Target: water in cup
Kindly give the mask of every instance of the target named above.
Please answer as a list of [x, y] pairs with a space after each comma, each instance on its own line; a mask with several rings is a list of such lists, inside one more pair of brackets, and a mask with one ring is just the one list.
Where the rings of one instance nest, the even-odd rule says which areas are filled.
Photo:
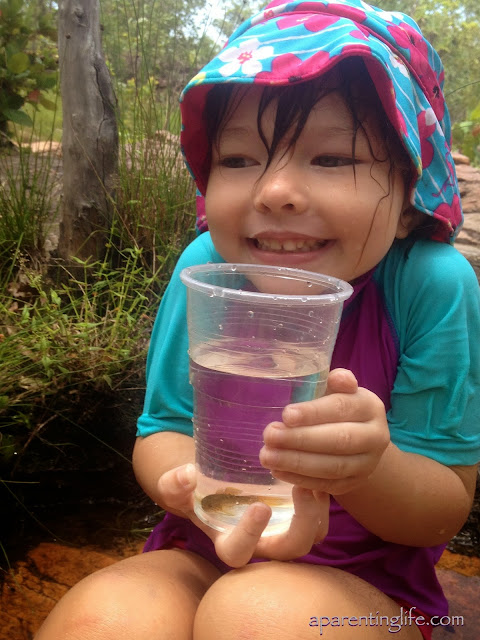
[[228, 343], [216, 341], [197, 346], [190, 355], [190, 377], [195, 393], [194, 425], [196, 445], [197, 485], [195, 496], [195, 513], [205, 522], [217, 530], [226, 531], [236, 524], [248, 506], [255, 502], [263, 502], [270, 506], [272, 515], [263, 535], [274, 535], [288, 529], [293, 514], [292, 485], [273, 478], [269, 471], [260, 465], [259, 452], [263, 444], [262, 437], [263, 430], [270, 422], [281, 419], [282, 410], [287, 404], [309, 400], [324, 394], [328, 372], [328, 361], [321, 353], [279, 342], [274, 349], [257, 341], [250, 342], [246, 339], [230, 339]]

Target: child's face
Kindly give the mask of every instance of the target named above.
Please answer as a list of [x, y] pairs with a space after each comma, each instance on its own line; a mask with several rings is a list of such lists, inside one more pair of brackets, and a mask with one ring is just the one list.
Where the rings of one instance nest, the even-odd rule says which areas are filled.
[[[401, 223], [401, 215], [406, 203], [404, 181], [399, 171], [393, 169], [384, 146], [372, 124], [366, 121], [356, 134], [355, 151], [355, 173], [352, 164], [353, 119], [342, 97], [335, 92], [323, 97], [312, 111], [296, 145], [282, 157], [286, 146], [281, 147], [266, 171], [267, 151], [257, 131], [257, 115], [261, 88], [248, 89], [233, 115], [221, 130], [217, 145], [212, 147], [212, 162], [206, 195], [207, 218], [213, 241], [217, 250], [227, 262], [266, 264], [302, 268], [352, 281], [376, 265], [388, 251], [395, 237], [403, 237], [407, 234]], [[274, 103], [265, 113], [261, 127], [270, 143], [276, 107]]]

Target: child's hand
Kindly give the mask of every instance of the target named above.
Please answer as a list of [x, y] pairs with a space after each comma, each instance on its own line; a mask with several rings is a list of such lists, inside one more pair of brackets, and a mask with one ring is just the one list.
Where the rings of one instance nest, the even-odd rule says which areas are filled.
[[250, 505], [235, 528], [229, 533], [218, 532], [200, 521], [193, 511], [193, 493], [196, 484], [195, 475], [195, 468], [191, 463], [165, 472], [158, 482], [158, 488], [162, 498], [162, 502], [168, 509], [177, 514], [181, 513], [209, 536], [214, 543], [218, 557], [231, 567], [240, 567], [248, 563], [253, 556], [279, 560], [289, 560], [302, 556], [309, 552], [313, 544], [322, 541], [328, 531], [329, 505], [329, 494], [293, 487], [293, 496], [295, 512], [290, 529], [283, 534], [261, 538], [261, 535], [267, 524], [271, 514], [270, 506], [262, 503], [257, 503]]
[[390, 440], [389, 432], [384, 405], [374, 393], [359, 387], [353, 373], [343, 369], [336, 369], [329, 374], [326, 396], [319, 399], [287, 406], [282, 415], [283, 421], [269, 424], [264, 433], [265, 446], [261, 450], [260, 459], [263, 466], [271, 470], [274, 477], [309, 489], [328, 492], [333, 495], [346, 493], [360, 486], [375, 469]]

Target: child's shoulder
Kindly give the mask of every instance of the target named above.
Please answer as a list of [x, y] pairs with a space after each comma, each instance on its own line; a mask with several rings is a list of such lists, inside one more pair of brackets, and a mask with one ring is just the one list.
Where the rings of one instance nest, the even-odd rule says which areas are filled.
[[376, 270], [374, 276], [387, 308], [399, 335], [413, 331], [425, 332], [427, 327], [437, 327], [447, 318], [451, 327], [456, 326], [460, 332], [464, 329], [465, 323], [480, 328], [480, 290], [476, 274], [466, 258], [453, 247], [449, 245], [427, 240], [421, 240], [410, 246], [403, 242], [395, 243]]
[[207, 231], [196, 237], [185, 249], [182, 253], [177, 263], [176, 268], [177, 272], [182, 269], [191, 266], [203, 264], [210, 262], [214, 263], [225, 262], [215, 249], [209, 232]]
[[377, 279], [383, 280], [384, 286], [392, 285], [406, 291], [422, 293], [441, 291], [445, 293], [451, 290], [468, 289], [472, 290], [478, 289], [478, 282], [475, 272], [466, 258], [456, 249], [450, 245], [428, 240], [418, 240], [412, 246], [403, 241], [396, 242], [378, 268]]

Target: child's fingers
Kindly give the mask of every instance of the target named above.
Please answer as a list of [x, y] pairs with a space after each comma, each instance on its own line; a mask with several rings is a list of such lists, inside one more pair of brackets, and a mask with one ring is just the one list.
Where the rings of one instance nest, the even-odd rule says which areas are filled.
[[328, 395], [332, 393], [355, 393], [358, 388], [358, 383], [352, 371], [345, 369], [339, 368], [331, 371], [328, 376], [327, 385], [325, 395]]
[[271, 473], [276, 479], [293, 484], [297, 485], [301, 487], [315, 491], [325, 492], [334, 496], [340, 495], [348, 492], [357, 487], [359, 483], [365, 480], [369, 474], [363, 471], [357, 475], [343, 478], [326, 478], [322, 477], [316, 478], [288, 472], [275, 470]]
[[280, 423], [271, 423], [264, 431], [264, 446], [260, 452], [261, 463], [267, 468], [277, 468], [277, 457], [281, 455], [286, 456], [285, 450], [289, 450], [291, 457], [298, 456], [298, 452], [318, 453], [324, 455], [355, 455], [369, 452], [377, 448], [383, 432], [383, 426], [375, 427], [374, 425], [350, 422], [342, 423], [306, 426], [300, 426], [293, 429], [286, 427]]
[[318, 524], [317, 531], [315, 536], [314, 543], [319, 543], [323, 541], [328, 534], [329, 524], [330, 496], [328, 493], [320, 491], [313, 491], [313, 495], [314, 495], [317, 502], [324, 509], [324, 514]]
[[289, 530], [283, 534], [269, 538], [261, 539], [254, 555], [284, 561], [294, 559], [302, 556], [308, 553], [315, 542], [322, 540], [328, 532], [329, 512], [329, 495], [321, 492], [315, 493], [294, 485], [292, 492], [295, 510]]
[[336, 393], [313, 400], [289, 405], [283, 410], [282, 417], [283, 423], [288, 427], [307, 426], [343, 422], [365, 422], [380, 417], [385, 414], [385, 408], [381, 400], [373, 392], [359, 387], [355, 393]]
[[[329, 373], [325, 397], [333, 394], [355, 394], [358, 389], [358, 383], [353, 373], [346, 369], [336, 369]], [[313, 424], [313, 422], [304, 422], [305, 417], [308, 413], [309, 406], [313, 402], [316, 406], [319, 400], [289, 405], [283, 410], [282, 418], [288, 426], [295, 426], [298, 424]]]
[[162, 503], [167, 505], [171, 508], [189, 513], [193, 511], [193, 494], [196, 484], [196, 473], [194, 464], [189, 463], [173, 469], [164, 473], [160, 478], [158, 482], [158, 489], [162, 497]]
[[271, 514], [271, 509], [266, 504], [260, 503], [256, 503], [249, 506], [236, 527], [229, 534], [220, 534], [214, 537], [215, 550], [219, 558], [228, 565], [234, 568], [238, 568], [243, 566], [248, 563], [251, 558], [258, 543], [262, 533], [269, 521]]

